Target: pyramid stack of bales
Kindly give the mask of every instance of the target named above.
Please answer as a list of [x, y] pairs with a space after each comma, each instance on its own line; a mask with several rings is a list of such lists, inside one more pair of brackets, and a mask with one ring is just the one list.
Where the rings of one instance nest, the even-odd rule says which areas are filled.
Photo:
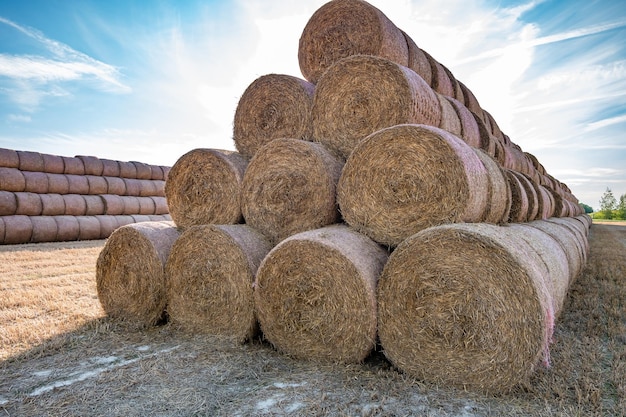
[[147, 164], [139, 162], [126, 162], [87, 156], [66, 157], [29, 151], [23, 151], [0, 148], [0, 244], [9, 244], [100, 239], [106, 238], [119, 226], [137, 222], [170, 220], [164, 189], [169, 167]]
[[[378, 346], [398, 370], [430, 382], [492, 392], [506, 391], [527, 378], [542, 363], [548, 365], [552, 332], [570, 286], [585, 265], [590, 218], [583, 213], [568, 187], [548, 174], [536, 158], [510, 141], [468, 88], [377, 9], [362, 0], [332, 0], [314, 13], [302, 32], [298, 57], [304, 78], [269, 73], [256, 80], [242, 93], [234, 119], [234, 151], [195, 149], [182, 156], [172, 168], [165, 189], [174, 224], [179, 237], [168, 241], [168, 257], [160, 259], [154, 276], [144, 273], [141, 279], [160, 283], [161, 288], [135, 297], [163, 296], [154, 317], [166, 317], [182, 330], [223, 335], [242, 342], [260, 334], [278, 350], [295, 358], [358, 364]], [[112, 246], [116, 244], [140, 259], [142, 251], [125, 242], [124, 227], [112, 234], [98, 263], [98, 286], [116, 281], [121, 300], [135, 284], [124, 284], [125, 274]], [[111, 314], [132, 320], [133, 304]], [[106, 268], [114, 262], [120, 269], [115, 274]], [[128, 268], [140, 273], [129, 258]]]

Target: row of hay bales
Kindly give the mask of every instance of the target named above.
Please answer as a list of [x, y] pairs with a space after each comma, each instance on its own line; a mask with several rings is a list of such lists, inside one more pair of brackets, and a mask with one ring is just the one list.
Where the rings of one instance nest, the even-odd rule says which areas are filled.
[[[99, 256], [96, 275], [99, 300], [108, 315], [150, 326], [167, 320], [187, 331], [224, 335], [243, 342], [260, 334], [280, 351], [297, 358], [358, 364], [378, 346], [399, 370], [428, 381], [493, 392], [506, 391], [526, 379], [540, 363], [549, 363], [549, 342], [569, 287], [586, 262], [590, 218], [582, 213], [569, 188], [548, 174], [534, 156], [524, 152], [507, 137], [469, 91], [447, 69], [418, 48], [378, 10], [359, 0], [332, 0], [313, 15], [300, 38], [299, 60], [305, 79], [273, 73], [258, 78], [242, 93], [233, 122], [236, 151], [193, 149], [174, 163], [164, 187], [172, 221], [128, 225], [113, 232]], [[388, 51], [404, 49], [412, 52], [406, 62]], [[319, 56], [308, 50], [311, 38], [318, 39]], [[312, 63], [329, 63], [321, 71], [306, 69]]]
[[117, 161], [89, 156], [66, 157], [35, 152], [0, 148], [0, 244], [101, 239], [108, 237], [117, 227], [140, 221], [170, 220], [164, 186], [170, 167], [134, 162]]

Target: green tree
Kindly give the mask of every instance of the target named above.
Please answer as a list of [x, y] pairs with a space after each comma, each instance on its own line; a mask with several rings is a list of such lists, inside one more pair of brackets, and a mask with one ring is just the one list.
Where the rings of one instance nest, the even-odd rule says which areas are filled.
[[626, 194], [622, 194], [619, 199], [619, 203], [617, 204], [616, 217], [617, 218], [622, 220], [626, 219]]
[[593, 213], [593, 211], [594, 211], [592, 207], [588, 205], [583, 203], [579, 203], [579, 204], [584, 211], [584, 212], [588, 214]]
[[607, 187], [606, 191], [602, 196], [600, 200], [600, 209], [605, 219], [613, 219], [613, 211], [616, 208], [617, 202], [610, 188]]

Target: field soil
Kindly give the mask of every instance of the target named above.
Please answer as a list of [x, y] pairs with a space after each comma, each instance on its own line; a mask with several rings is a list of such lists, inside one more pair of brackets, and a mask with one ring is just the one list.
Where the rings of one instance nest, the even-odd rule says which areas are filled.
[[105, 317], [98, 300], [95, 282], [95, 262], [105, 241], [0, 246], [0, 416], [15, 416], [405, 416], [626, 416], [626, 225], [593, 223], [590, 232], [590, 254], [586, 267], [570, 289], [564, 310], [557, 322], [551, 351], [552, 367], [538, 369], [531, 381], [520, 385], [511, 393], [495, 396], [432, 385], [409, 377], [395, 369], [380, 352], [375, 352], [361, 365], [336, 365], [294, 360], [274, 350], [270, 344], [260, 339], [239, 345], [216, 337], [184, 334], [169, 324], [145, 330]]

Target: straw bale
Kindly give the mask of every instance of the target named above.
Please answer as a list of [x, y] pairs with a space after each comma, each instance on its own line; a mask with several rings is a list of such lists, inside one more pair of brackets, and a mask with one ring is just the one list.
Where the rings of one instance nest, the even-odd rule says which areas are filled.
[[310, 360], [352, 363], [362, 362], [376, 345], [377, 312], [375, 292], [378, 278], [387, 259], [387, 251], [368, 238], [344, 225], [334, 225], [293, 235], [280, 243], [265, 257], [257, 273], [254, 295], [258, 318], [264, 336], [278, 350], [294, 357]]
[[98, 297], [104, 310], [109, 316], [135, 323], [141, 326], [155, 325], [164, 320], [166, 301], [164, 268], [172, 246], [180, 233], [177, 228], [170, 223], [160, 222], [144, 222], [130, 224], [118, 228], [109, 237], [97, 260], [96, 267], [96, 280]]
[[168, 210], [167, 199], [164, 197], [156, 196], [152, 196], [148, 198], [150, 198], [154, 201], [155, 207], [155, 213], [156, 215], [169, 214], [169, 208]]
[[37, 216], [41, 215], [43, 209], [40, 194], [28, 192], [19, 192], [15, 194], [17, 205], [16, 214], [20, 215]]
[[118, 223], [118, 227], [120, 227], [131, 224], [135, 223], [135, 221], [132, 215], [120, 215], [115, 217]]
[[32, 234], [32, 223], [29, 216], [23, 215], [2, 216], [5, 231], [3, 244], [16, 244], [27, 243], [30, 241]]
[[122, 161], [118, 161], [119, 166], [120, 170], [120, 177], [125, 178], [137, 178], [137, 171], [136, 166], [132, 162]]
[[152, 170], [150, 165], [142, 162], [135, 161], [131, 161], [131, 163], [135, 165], [136, 171], [136, 178], [139, 179], [146, 180], [144, 179], [150, 180], [152, 176]]
[[481, 220], [488, 223], [493, 223], [498, 224], [507, 222], [509, 218], [509, 214], [511, 207], [512, 194], [509, 184], [501, 167], [493, 158], [480, 149], [472, 148], [486, 168], [489, 182], [489, 197], [484, 218]]
[[42, 210], [41, 214], [44, 216], [50, 216], [61, 215], [65, 214], [65, 201], [63, 195], [59, 194], [47, 193], [49, 194], [40, 194], [40, 197], [42, 205]]
[[241, 186], [241, 210], [246, 223], [263, 233], [274, 244], [293, 234], [307, 230], [315, 229], [338, 222], [340, 218], [336, 203], [336, 187], [344, 162], [332, 154], [322, 144], [295, 139], [276, 139], [260, 149], [247, 167]]
[[45, 154], [41, 154], [43, 161], [43, 171], [47, 173], [56, 174], [63, 174], [65, 169], [64, 165], [64, 161], [62, 157], [57, 155]]
[[551, 223], [556, 224], [562, 227], [567, 230], [575, 236], [576, 240], [579, 244], [578, 248], [583, 260], [583, 264], [585, 263], [587, 258], [589, 247], [587, 237], [588, 229], [575, 219], [571, 218], [550, 218], [544, 221]]
[[151, 182], [154, 186], [155, 188], [153, 194], [149, 195], [152, 196], [165, 197], [165, 185], [166, 181], [164, 180], [152, 180]]
[[125, 184], [125, 195], [132, 196], [139, 196], [141, 193], [142, 184], [142, 180], [140, 180], [132, 178], [122, 178]]
[[254, 307], [253, 284], [258, 267], [271, 248], [269, 241], [261, 233], [246, 225], [196, 225], [188, 228], [182, 233], [173, 246], [165, 268], [167, 286], [168, 314], [172, 323], [189, 332], [220, 335], [242, 342], [250, 339], [256, 335], [258, 328]]
[[135, 214], [139, 214], [140, 210], [140, 197], [134, 196], [123, 196], [122, 198], [124, 205], [124, 210], [122, 214], [129, 215]]
[[73, 175], [85, 175], [85, 168], [84, 164], [82, 160], [76, 157], [70, 157], [62, 156], [64, 164], [64, 174]]
[[152, 165], [151, 168], [151, 179], [154, 180], [164, 180], [164, 174], [163, 167], [162, 167], [158, 165]]
[[165, 182], [168, 178], [170, 170], [171, 172], [171, 167], [165, 166], [161, 166], [161, 167], [163, 171], [163, 180], [165, 180]]
[[547, 269], [532, 246], [505, 227], [483, 223], [467, 224], [460, 223], [433, 227], [422, 231], [408, 238], [392, 253], [380, 277], [378, 288], [379, 338], [385, 354], [393, 364], [405, 373], [436, 384], [490, 392], [505, 392], [527, 380], [541, 360], [547, 361], [549, 344], [553, 327], [552, 297], [544, 281]]
[[147, 197], [155, 195], [157, 195], [158, 191], [157, 192], [158, 185], [156, 181], [143, 179], [144, 180], [139, 180], [140, 182], [140, 189], [139, 196], [142, 197]]
[[17, 192], [21, 192], [25, 190], [26, 184], [23, 172], [16, 168], [0, 167], [0, 190], [6, 191]]
[[198, 148], [185, 154], [178, 159], [169, 173], [165, 186], [165, 193], [170, 214], [177, 225], [182, 228], [198, 224], [230, 224], [239, 223], [242, 219], [240, 204], [240, 195], [241, 185], [248, 162], [240, 153], [222, 150]]
[[316, 85], [324, 72], [334, 63], [343, 58], [354, 55], [370, 55], [383, 57], [404, 66], [408, 66], [409, 54], [407, 42], [402, 31], [394, 25], [388, 17], [378, 9], [363, 0], [336, 0], [327, 3], [320, 7], [311, 17], [305, 26], [299, 41], [298, 58], [301, 71], [305, 78]]
[[517, 177], [525, 191], [528, 201], [528, 210], [526, 214], [526, 218], [522, 220], [523, 222], [535, 220], [539, 216], [541, 206], [537, 192], [537, 185], [525, 175], [519, 172], [513, 171], [511, 172]]
[[65, 214], [72, 216], [82, 216], [86, 214], [87, 210], [87, 204], [83, 196], [79, 194], [67, 194], [63, 196], [65, 204]]
[[470, 222], [481, 221], [486, 210], [489, 193], [489, 181], [485, 167], [479, 158], [465, 142], [444, 130], [424, 125], [400, 125], [375, 132], [360, 143], [347, 160], [337, 187], [338, 191], [337, 200], [344, 220], [358, 231], [385, 245], [395, 246], [407, 237], [427, 227], [438, 224], [463, 221]]
[[133, 214], [129, 216], [131, 216], [133, 220], [133, 223], [137, 223], [141, 222], [150, 221], [150, 217], [149, 215], [141, 214]]
[[97, 215], [93, 216], [98, 220], [100, 227], [100, 239], [104, 239], [109, 237], [114, 230], [118, 228], [118, 222], [115, 216], [111, 215]]
[[39, 152], [29, 151], [19, 151], [18, 149], [17, 153], [19, 158], [19, 170], [23, 171], [44, 172], [44, 161], [41, 154]]
[[429, 54], [427, 52], [423, 51], [427, 58], [430, 64], [432, 73], [432, 80], [431, 87], [437, 92], [445, 96], [450, 97], [455, 97], [455, 90], [452, 82], [449, 76], [449, 71], [446, 71], [446, 68]]
[[566, 227], [552, 222], [540, 220], [536, 220], [527, 224], [527, 225], [543, 231], [548, 234], [558, 242], [563, 250], [567, 258], [571, 282], [580, 274], [584, 265], [584, 257], [582, 249], [583, 247], [574, 233]]
[[86, 207], [85, 215], [89, 216], [100, 215], [105, 214], [105, 204], [103, 199], [101, 195], [86, 195], [82, 196], [85, 201]]
[[449, 100], [444, 96], [438, 93], [435, 93], [439, 101], [441, 109], [441, 121], [438, 127], [439, 127], [453, 134], [458, 137], [462, 137], [462, 128], [460, 119], [456, 110]]
[[103, 162], [97, 157], [93, 156], [81, 155], [77, 155], [76, 158], [82, 160], [85, 170], [84, 174], [89, 175], [102, 176], [104, 168]]
[[84, 195], [89, 194], [89, 181], [87, 175], [83, 175], [65, 174], [69, 184], [68, 191], [69, 194], [79, 194]]
[[94, 195], [105, 194], [108, 192], [108, 184], [104, 176], [100, 176], [86, 175], [88, 182], [89, 189], [88, 190], [88, 194]]
[[56, 194], [68, 194], [70, 191], [70, 186], [69, 181], [67, 175], [63, 174], [55, 173], [47, 173], [48, 183], [48, 188], [47, 193]]
[[23, 175], [25, 182], [25, 186], [23, 191], [43, 194], [48, 192], [48, 178], [47, 174], [43, 172], [25, 171], [21, 171]]
[[101, 230], [99, 220], [94, 216], [88, 216], [76, 216], [79, 226], [79, 231], [78, 240], [93, 240], [100, 239]]
[[19, 168], [19, 156], [17, 151], [10, 149], [0, 148], [0, 167], [13, 168]]
[[483, 109], [483, 119], [489, 121], [490, 131], [491, 129], [491, 134], [501, 141], [504, 141], [504, 135], [499, 126], [494, 118], [491, 113]]
[[421, 50], [410, 36], [403, 31], [408, 47], [408, 67], [420, 75], [429, 86], [432, 86], [432, 70], [428, 59], [425, 53]]
[[0, 216], [4, 216], [15, 215], [17, 211], [17, 203], [16, 194], [13, 192], [0, 190]]
[[123, 197], [118, 195], [112, 194], [104, 194], [100, 196], [103, 201], [104, 207], [104, 214], [109, 215], [120, 215], [124, 214], [125, 206]]
[[439, 126], [441, 119], [441, 111], [438, 99], [434, 92], [419, 75], [407, 68], [380, 57], [366, 56], [361, 55], [342, 59], [325, 72], [316, 87], [312, 112], [314, 140], [322, 143], [346, 159], [352, 150], [363, 138], [380, 129], [400, 124], [416, 123]]
[[532, 183], [534, 184], [537, 195], [538, 209], [537, 219], [541, 219], [545, 220], [553, 217], [554, 213], [554, 199], [552, 195], [547, 188], [541, 185]]
[[516, 176], [514, 171], [504, 168], [503, 170], [511, 192], [511, 209], [510, 207], [508, 222], [525, 222], [528, 218], [529, 205], [528, 196], [526, 192], [526, 188], [521, 184], [520, 179]]
[[138, 214], [145, 215], [156, 214], [156, 208], [155, 201], [150, 197], [139, 197], [137, 198], [139, 205], [139, 209], [137, 213]]
[[32, 225], [32, 233], [30, 241], [34, 243], [45, 242], [53, 242], [57, 240], [57, 224], [53, 216], [35, 216], [30, 218]]
[[472, 112], [474, 118], [478, 127], [480, 139], [480, 143], [479, 148], [483, 150], [491, 156], [495, 157], [496, 153], [495, 144], [495, 140], [490, 133], [488, 128], [485, 124], [481, 117], [477, 114]]
[[103, 165], [103, 169], [102, 176], [109, 177], [119, 177], [120, 175], [120, 167], [119, 162], [115, 160], [105, 159], [100, 159]]
[[464, 99], [464, 104], [469, 110], [475, 114], [479, 114], [483, 111], [477, 99], [471, 90], [463, 83], [459, 80], [459, 84], [463, 93]]
[[115, 177], [104, 177], [107, 184], [107, 192], [102, 194], [126, 195], [126, 184], [123, 178]]
[[446, 97], [457, 113], [461, 126], [461, 133], [460, 137], [469, 145], [476, 148], [480, 148], [481, 142], [480, 130], [474, 116], [464, 104], [455, 99], [450, 97]]
[[0, 244], [5, 244], [5, 225], [3, 216], [0, 216]]
[[278, 74], [268, 74], [258, 78], [246, 88], [238, 103], [233, 122], [233, 138], [236, 148], [245, 158], [252, 158], [259, 148], [277, 138], [293, 138], [309, 140], [312, 134], [311, 115], [311, 110], [315, 85], [305, 80], [288, 75]]

